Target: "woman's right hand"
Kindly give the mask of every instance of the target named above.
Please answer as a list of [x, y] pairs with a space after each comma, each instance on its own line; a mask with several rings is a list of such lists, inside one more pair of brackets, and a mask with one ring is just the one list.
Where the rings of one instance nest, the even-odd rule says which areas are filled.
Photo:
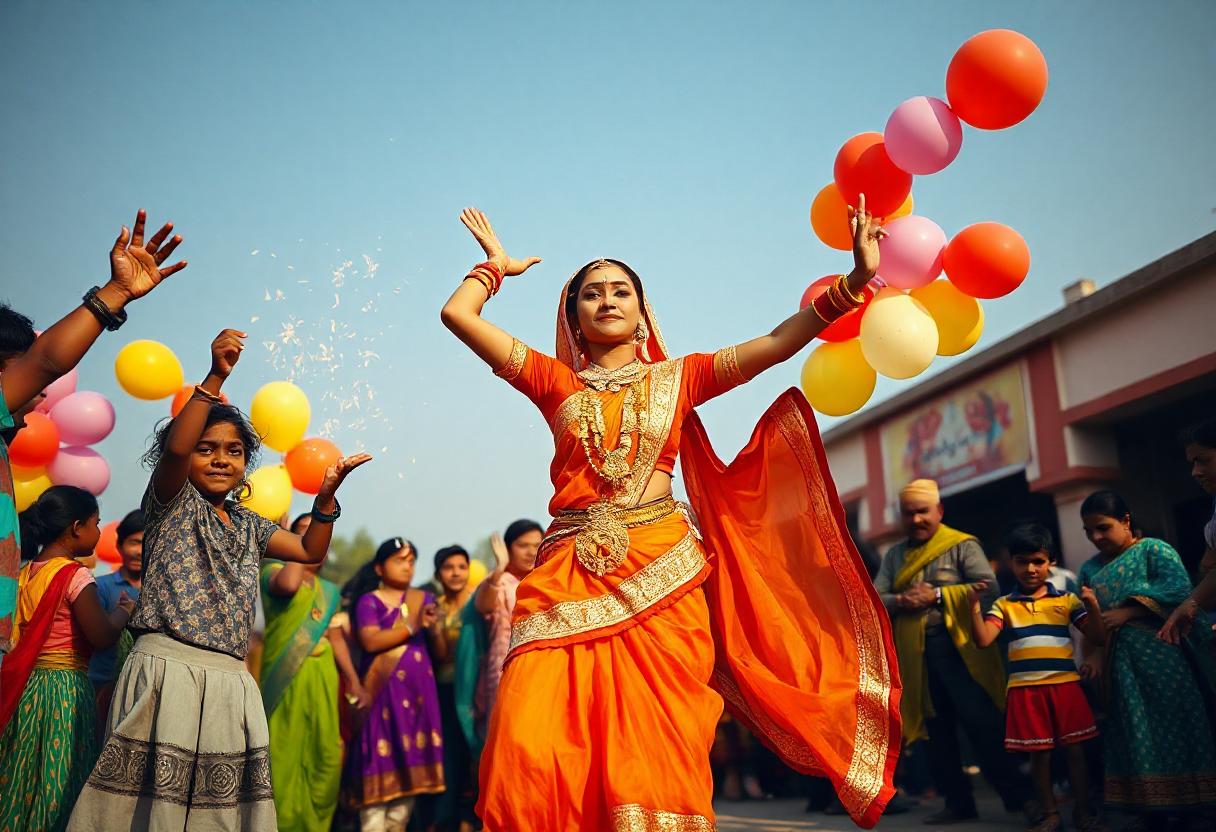
[[1158, 633], [1158, 638], [1170, 644], [1178, 644], [1189, 632], [1198, 614], [1199, 608], [1197, 602], [1192, 598], [1188, 598], [1173, 611]]
[[243, 339], [247, 337], [246, 333], [233, 329], [224, 329], [214, 340], [211, 346], [212, 360], [211, 373], [222, 379], [226, 379], [238, 361], [244, 346]]
[[1083, 661], [1079, 669], [1079, 674], [1082, 679], [1096, 679], [1101, 676], [1102, 668], [1102, 661], [1100, 656], [1090, 656]]
[[494, 533], [490, 539], [490, 545], [496, 561], [493, 574], [499, 574], [505, 571], [509, 563], [509, 550], [502, 535], [498, 533]]
[[128, 617], [132, 614], [136, 604], [134, 600], [124, 591], [122, 591], [117, 602], [117, 607], [122, 610], [125, 611]]
[[467, 208], [462, 211], [460, 220], [472, 233], [490, 261], [500, 268], [505, 276], [520, 275], [532, 266], [541, 262], [540, 258], [535, 257], [519, 260], [509, 256], [500, 242], [487, 217], [477, 208]]

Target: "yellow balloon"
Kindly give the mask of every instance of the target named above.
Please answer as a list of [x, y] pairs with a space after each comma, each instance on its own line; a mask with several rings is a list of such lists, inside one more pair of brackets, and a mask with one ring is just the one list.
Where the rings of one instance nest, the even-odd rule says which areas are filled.
[[867, 363], [884, 376], [896, 379], [910, 378], [924, 371], [931, 363], [937, 352], [939, 338], [936, 324], [932, 316], [923, 304], [913, 297], [897, 289], [886, 287], [880, 290], [863, 315], [859, 339], [862, 353]]
[[936, 322], [939, 333], [938, 356], [953, 356], [965, 352], [977, 343], [982, 333], [984, 322], [983, 308], [976, 299], [964, 293], [948, 280], [940, 279], [911, 291], [911, 295], [925, 306]]
[[290, 508], [292, 496], [292, 483], [284, 465], [274, 465], [257, 469], [248, 479], [250, 488], [241, 498], [240, 502], [246, 508], [266, 518], [277, 522]]
[[24, 511], [37, 500], [39, 496], [53, 484], [46, 472], [45, 468], [24, 468], [17, 466], [12, 466], [14, 500], [18, 514]]
[[184, 383], [184, 374], [180, 362], [171, 349], [159, 342], [148, 340], [137, 340], [129, 343], [120, 350], [115, 361], [115, 373], [120, 386], [131, 396], [145, 400], [164, 399], [177, 393]]
[[277, 381], [266, 384], [256, 392], [251, 402], [250, 419], [253, 426], [261, 436], [265, 445], [275, 450], [285, 453], [297, 445], [303, 438], [309, 424], [311, 409], [307, 397], [299, 387], [287, 381]]
[[876, 372], [866, 363], [857, 338], [848, 341], [833, 343], [823, 343], [812, 352], [803, 366], [801, 377], [801, 387], [811, 406], [818, 412], [831, 416], [842, 416], [850, 414], [864, 406], [873, 393], [876, 383]]
[[468, 584], [469, 588], [474, 588], [480, 584], [486, 577], [488, 572], [487, 566], [480, 560], [472, 559], [469, 565], [469, 573]]
[[914, 202], [912, 194], [910, 192], [903, 204], [894, 212], [883, 219], [884, 223], [912, 214], [914, 209]]

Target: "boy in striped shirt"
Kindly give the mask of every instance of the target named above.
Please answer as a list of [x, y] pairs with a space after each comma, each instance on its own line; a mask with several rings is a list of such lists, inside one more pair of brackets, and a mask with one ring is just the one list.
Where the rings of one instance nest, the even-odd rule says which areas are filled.
[[1080, 743], [1098, 735], [1091, 709], [1080, 686], [1069, 626], [1075, 627], [1097, 645], [1105, 642], [1105, 629], [1097, 599], [1087, 586], [1080, 596], [1054, 588], [1048, 581], [1054, 559], [1052, 534], [1038, 524], [1025, 524], [1012, 529], [1005, 541], [1020, 588], [996, 601], [986, 615], [981, 614], [979, 595], [985, 586], [971, 587], [972, 630], [977, 646], [987, 647], [1003, 632], [1007, 638], [1009, 664], [1006, 715], [1006, 749], [1030, 754], [1034, 783], [1046, 814], [1032, 829], [1036, 832], [1051, 832], [1059, 828], [1060, 819], [1051, 784], [1050, 751], [1058, 746], [1065, 749], [1073, 793], [1076, 798], [1073, 825], [1082, 832], [1101, 828], [1089, 810], [1086, 764]]

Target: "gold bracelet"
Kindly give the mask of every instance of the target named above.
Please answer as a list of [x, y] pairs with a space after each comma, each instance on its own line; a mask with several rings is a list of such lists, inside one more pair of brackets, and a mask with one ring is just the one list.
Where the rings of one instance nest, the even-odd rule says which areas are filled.
[[847, 276], [842, 274], [837, 279], [836, 283], [844, 296], [850, 300], [854, 306], [859, 306], [865, 302], [865, 297], [864, 293], [858, 294], [854, 294], [847, 284]]
[[223, 402], [221, 397], [208, 391], [200, 385], [195, 385], [193, 393], [194, 396], [199, 396], [213, 404], [222, 404]]

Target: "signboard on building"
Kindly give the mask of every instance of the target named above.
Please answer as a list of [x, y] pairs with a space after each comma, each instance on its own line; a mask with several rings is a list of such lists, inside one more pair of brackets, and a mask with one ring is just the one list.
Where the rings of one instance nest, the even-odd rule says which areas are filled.
[[889, 504], [895, 504], [899, 489], [914, 478], [935, 479], [944, 493], [957, 492], [976, 481], [993, 479], [1025, 468], [1030, 458], [1030, 429], [1020, 364], [1015, 363], [930, 402], [884, 425], [880, 432], [883, 452], [885, 483]]

